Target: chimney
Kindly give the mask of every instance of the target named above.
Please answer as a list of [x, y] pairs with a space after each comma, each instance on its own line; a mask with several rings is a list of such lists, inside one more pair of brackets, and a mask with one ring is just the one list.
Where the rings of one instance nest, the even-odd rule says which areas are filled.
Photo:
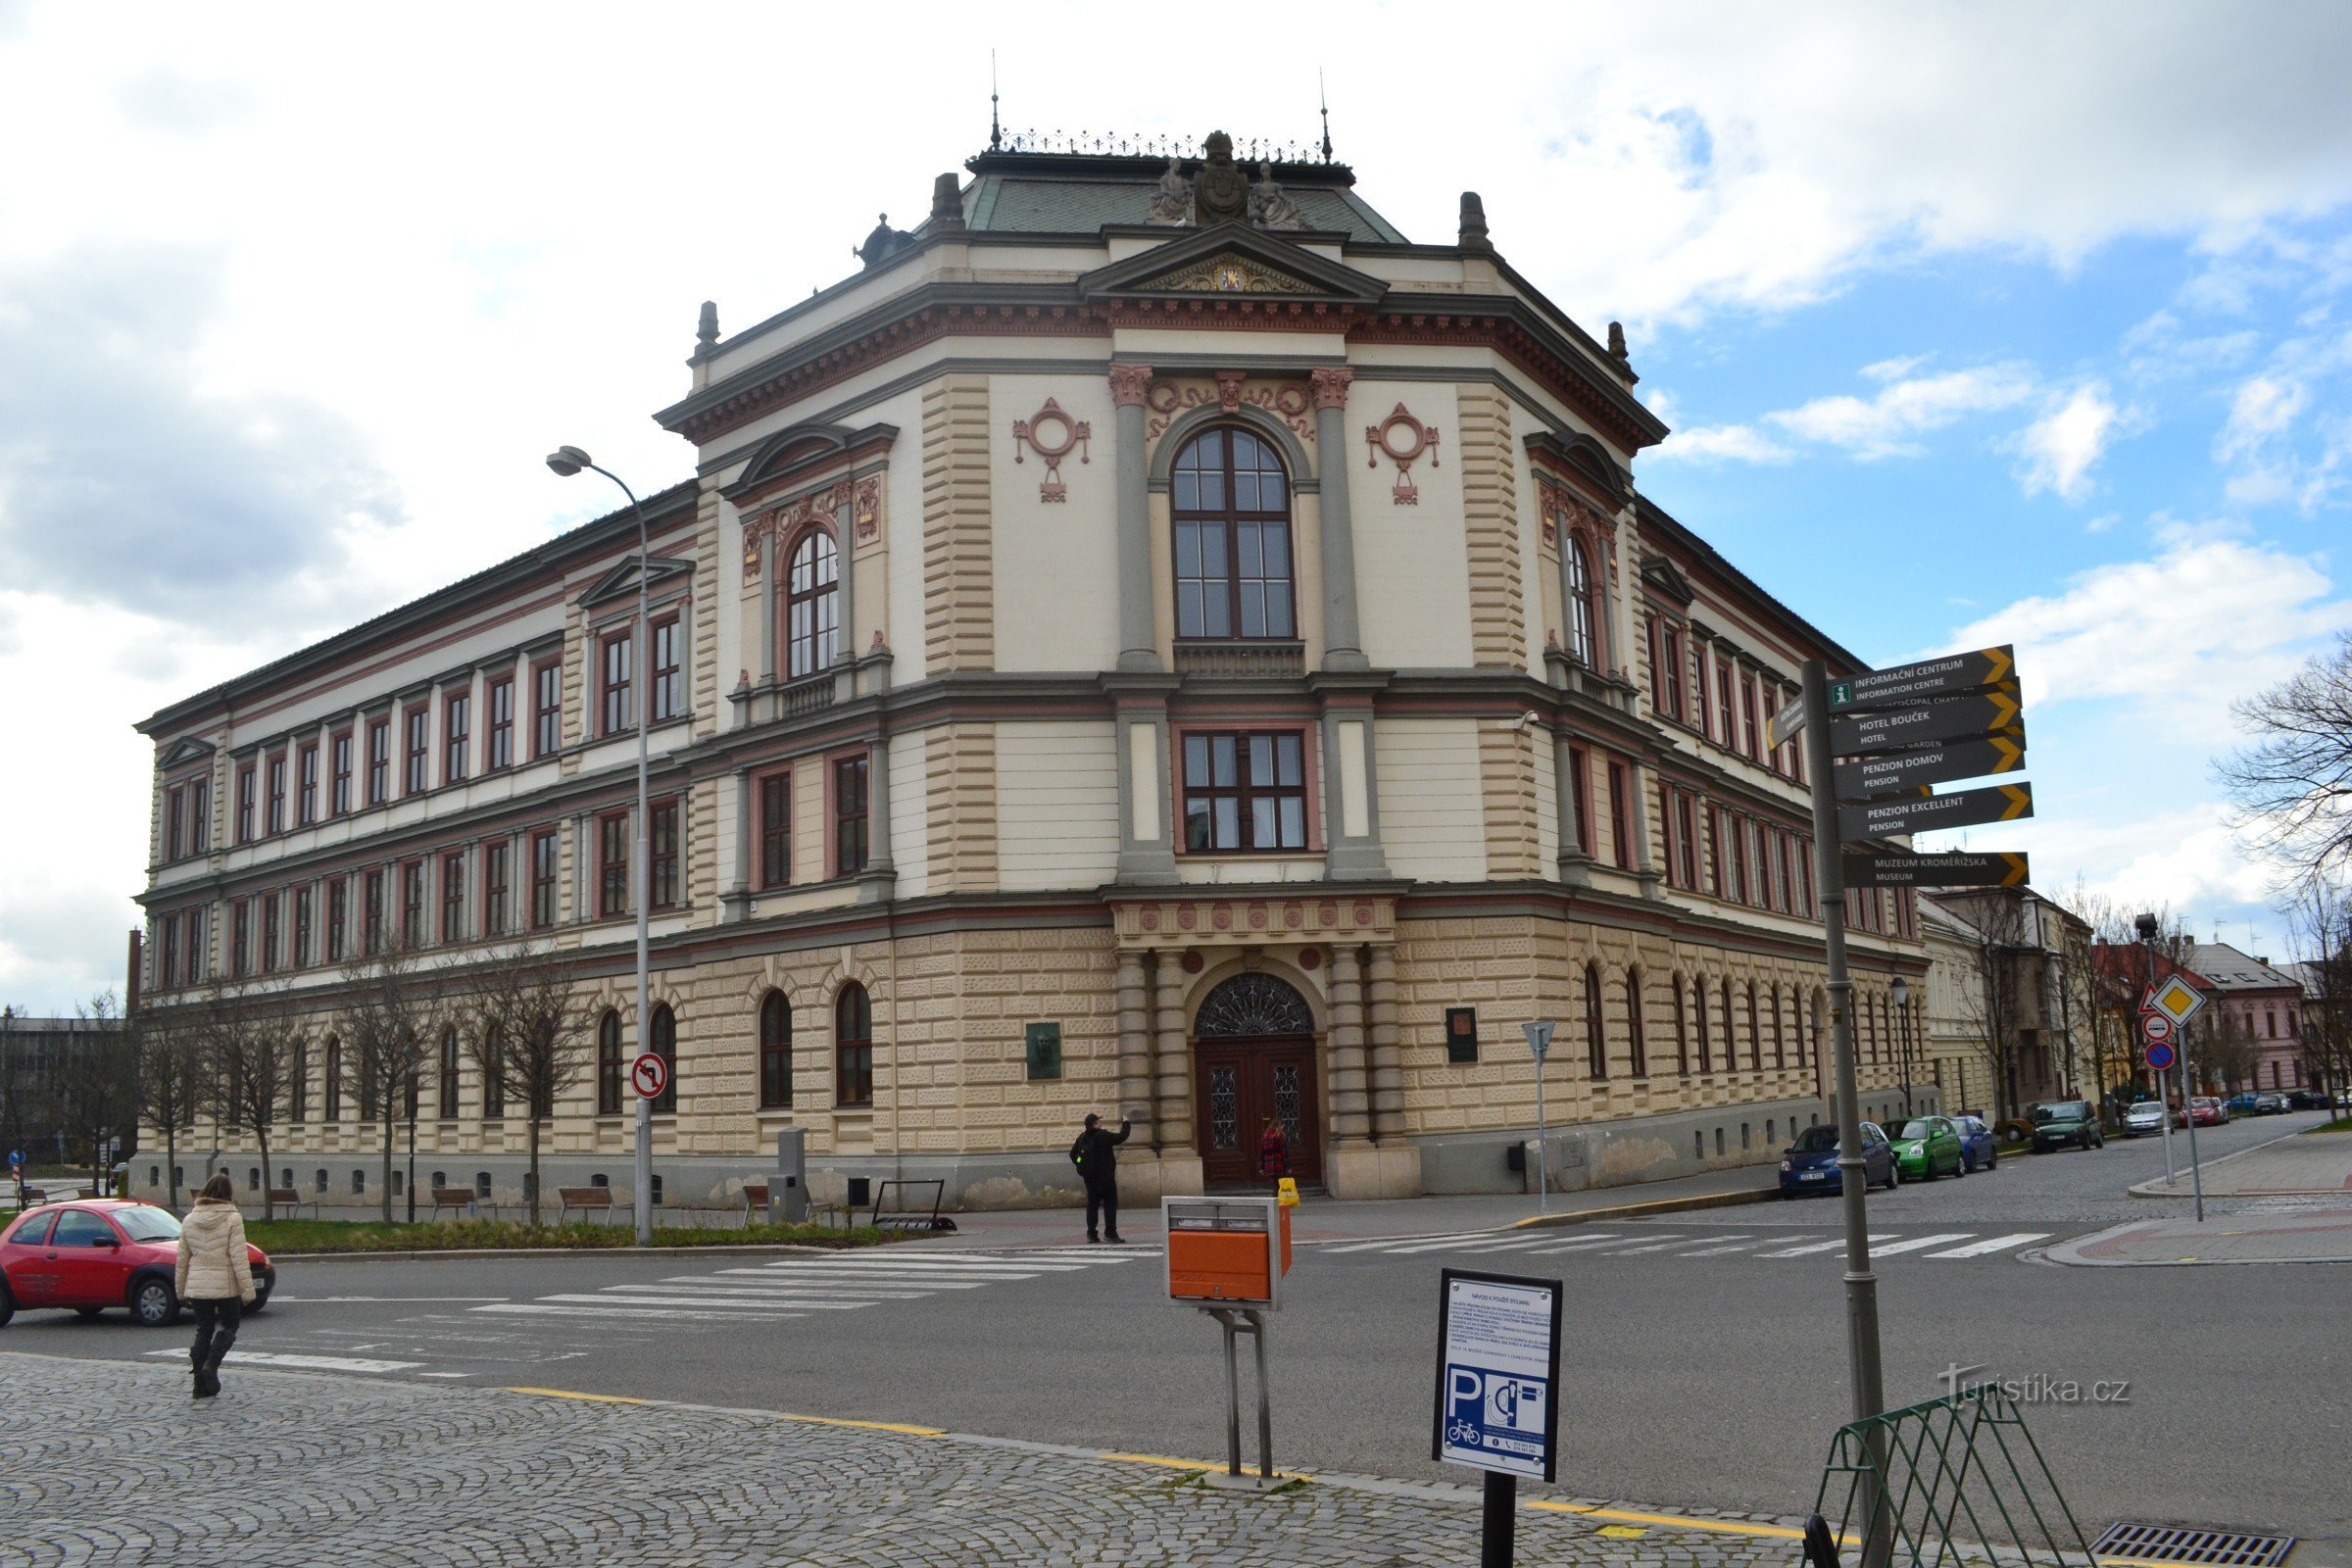
[[960, 181], [955, 172], [945, 172], [936, 176], [930, 216], [931, 227], [935, 233], [961, 232], [966, 228], [960, 197]]
[[1461, 250], [1492, 254], [1493, 247], [1481, 197], [1473, 190], [1461, 193], [1458, 245]]

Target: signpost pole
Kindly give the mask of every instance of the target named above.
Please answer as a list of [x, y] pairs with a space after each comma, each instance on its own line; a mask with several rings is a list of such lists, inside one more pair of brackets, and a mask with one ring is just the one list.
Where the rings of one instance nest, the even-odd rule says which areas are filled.
[[[1842, 855], [1835, 791], [1828, 685], [1824, 662], [1812, 659], [1802, 668], [1806, 759], [1812, 784], [1817, 896], [1824, 928], [1836, 1072], [1836, 1110], [1846, 1264], [1845, 1287], [1850, 1384], [1854, 1420], [1870, 1421], [1885, 1409], [1875, 1277], [1871, 1270], [1866, 1212], [1867, 1162], [1864, 1156], [1849, 1004], [1851, 988], [1846, 959]], [[1873, 1472], [1859, 1478], [1865, 1532], [1862, 1568], [1884, 1568], [1889, 1554], [1888, 1521], [1874, 1477], [1886, 1474], [1883, 1453]]]
[[1517, 1480], [1515, 1476], [1490, 1471], [1485, 1473], [1484, 1484], [1480, 1568], [1512, 1568], [1515, 1561], [1515, 1520]]
[[[2153, 913], [2135, 917], [2135, 930], [2140, 937], [2145, 960], [2146, 982], [2142, 1004], [2142, 1015], [2155, 1004], [2156, 977], [2154, 940], [2159, 924]], [[2168, 1185], [2177, 1179], [2170, 1137], [2171, 1116], [2168, 1105], [2163, 1120], [2163, 1144]], [[2158, 1071], [2153, 1074], [2155, 1088], [2160, 1104], [2165, 1101], [2163, 1072]], [[2187, 1115], [2188, 1107], [2184, 1091], [2182, 1104], [2184, 1121]]]
[[2182, 1101], [2188, 1140], [2188, 1153], [2194, 1198], [2196, 1222], [2202, 1223], [2204, 1215], [2201, 1169], [2197, 1152], [2196, 1123], [2190, 1103], [2190, 1087], [2193, 1081], [2189, 1066], [2188, 1030], [2184, 1024], [2179, 1031], [2178, 1050], [2182, 1086]]
[[1539, 1133], [1537, 1144], [1537, 1154], [1540, 1213], [1547, 1213], [1547, 1173], [1544, 1167], [1547, 1153], [1547, 1136], [1544, 1077], [1544, 1057], [1538, 1056], [1536, 1066]]

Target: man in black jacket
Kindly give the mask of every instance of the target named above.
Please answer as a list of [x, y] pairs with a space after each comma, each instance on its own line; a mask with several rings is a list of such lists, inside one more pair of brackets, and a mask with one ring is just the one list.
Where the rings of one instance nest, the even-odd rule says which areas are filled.
[[[1085, 1185], [1087, 1196], [1087, 1232], [1089, 1242], [1124, 1243], [1117, 1230], [1116, 1147], [1129, 1138], [1130, 1123], [1123, 1118], [1115, 1135], [1102, 1129], [1098, 1114], [1090, 1113], [1085, 1118], [1084, 1129], [1070, 1148], [1070, 1155]], [[1103, 1222], [1098, 1232], [1098, 1217]]]

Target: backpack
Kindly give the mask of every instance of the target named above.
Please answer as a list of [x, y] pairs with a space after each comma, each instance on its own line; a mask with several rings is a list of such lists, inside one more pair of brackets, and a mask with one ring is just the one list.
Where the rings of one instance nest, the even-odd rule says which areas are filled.
[[1069, 1151], [1069, 1155], [1074, 1167], [1083, 1170], [1083, 1152], [1086, 1140], [1082, 1133], [1073, 1143]]

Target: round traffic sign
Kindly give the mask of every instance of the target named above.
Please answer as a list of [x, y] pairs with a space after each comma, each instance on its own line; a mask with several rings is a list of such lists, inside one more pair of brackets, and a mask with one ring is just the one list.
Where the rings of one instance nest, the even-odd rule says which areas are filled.
[[2169, 1015], [2159, 1012], [2150, 1012], [2141, 1017], [2141, 1032], [2144, 1040], [2151, 1045], [2168, 1042], [2173, 1038], [2176, 1026], [2174, 1021]]
[[2161, 1072], [2168, 1070], [2174, 1066], [2176, 1058], [2175, 1051], [2171, 1045], [2159, 1042], [2148, 1044], [2145, 1054], [2147, 1065], [2152, 1071]]
[[634, 1058], [630, 1070], [631, 1085], [640, 1098], [650, 1100], [659, 1099], [667, 1088], [669, 1076], [668, 1064], [662, 1056], [649, 1052]]

